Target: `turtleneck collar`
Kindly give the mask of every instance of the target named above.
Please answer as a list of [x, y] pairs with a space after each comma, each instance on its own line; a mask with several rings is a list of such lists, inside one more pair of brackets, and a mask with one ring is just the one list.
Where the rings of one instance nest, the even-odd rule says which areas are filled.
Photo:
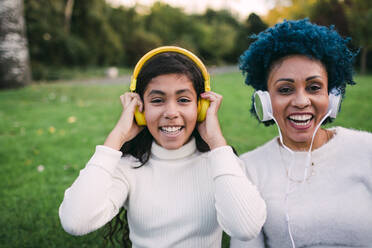
[[154, 141], [152, 145], [151, 152], [152, 156], [154, 156], [162, 160], [172, 160], [181, 159], [189, 156], [195, 152], [196, 150], [196, 145], [195, 138], [192, 138], [190, 141], [181, 147], [177, 149], [173, 150], [169, 150], [164, 148], [159, 145]]

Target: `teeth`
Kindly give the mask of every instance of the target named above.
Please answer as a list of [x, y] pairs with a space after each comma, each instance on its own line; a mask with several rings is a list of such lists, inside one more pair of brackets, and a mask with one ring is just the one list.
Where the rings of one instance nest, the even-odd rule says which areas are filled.
[[312, 117], [313, 116], [309, 114], [306, 114], [302, 115], [293, 115], [289, 117], [291, 120], [296, 121], [304, 121], [308, 122]]
[[297, 122], [296, 120], [296, 122], [292, 120], [290, 120], [291, 122], [298, 126], [307, 126], [305, 125], [309, 124], [310, 121], [312, 121], [310, 119], [304, 122]]
[[161, 130], [165, 132], [176, 132], [180, 130], [181, 130], [182, 127], [161, 127]]

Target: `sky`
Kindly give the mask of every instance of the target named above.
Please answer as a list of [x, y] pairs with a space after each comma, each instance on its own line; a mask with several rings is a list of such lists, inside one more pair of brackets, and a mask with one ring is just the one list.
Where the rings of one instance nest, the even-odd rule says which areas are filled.
[[[162, 0], [161, 2], [167, 3], [175, 7], [180, 7], [184, 9], [188, 13], [203, 13], [207, 7], [217, 10], [222, 9], [226, 9], [230, 10], [233, 14], [237, 15], [241, 19], [245, 19], [249, 14], [253, 12], [259, 15], [264, 15], [271, 7], [267, 1], [263, 0]], [[106, 0], [110, 2], [115, 5], [122, 5], [130, 7], [135, 5], [136, 3], [147, 6], [151, 6], [156, 0]]]

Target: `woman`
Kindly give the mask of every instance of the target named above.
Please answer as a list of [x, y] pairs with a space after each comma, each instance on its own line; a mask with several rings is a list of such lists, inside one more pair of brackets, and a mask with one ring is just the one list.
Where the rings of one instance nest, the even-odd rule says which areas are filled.
[[[124, 247], [130, 247], [129, 238], [132, 243], [132, 247], [221, 247], [222, 230], [238, 239], [248, 240], [257, 236], [265, 220], [266, 214], [265, 204], [257, 190], [246, 177], [240, 162], [226, 142], [220, 130], [217, 113], [223, 97], [209, 90], [209, 77], [204, 66], [196, 56], [186, 50], [175, 47], [161, 47], [146, 54], [136, 66], [129, 92], [121, 96], [123, 111], [121, 117], [103, 145], [97, 146], [95, 153], [74, 183], [66, 191], [59, 213], [63, 229], [74, 235], [81, 235], [94, 231], [108, 223], [117, 215], [119, 225], [111, 225], [109, 236], [110, 240], [118, 231], [122, 238]], [[120, 208], [126, 208], [129, 231], [119, 231], [116, 227], [127, 221], [118, 215]], [[204, 105], [202, 98], [210, 102], [210, 108], [198, 110], [198, 105]]]
[[267, 205], [267, 219], [258, 238], [247, 242], [231, 239], [231, 247], [266, 247], [277, 248], [302, 247], [372, 247], [372, 134], [340, 127], [326, 129], [318, 127], [336, 117], [338, 109], [337, 98], [344, 96], [346, 84], [354, 84], [352, 76], [352, 64], [355, 54], [347, 46], [348, 40], [341, 38], [334, 29], [316, 25], [306, 19], [297, 21], [285, 21], [259, 34], [257, 39], [241, 57], [241, 68], [246, 74], [246, 84], [251, 85], [256, 91], [251, 111], [267, 125], [278, 124], [279, 136], [260, 147], [241, 156], [246, 166], [247, 174], [258, 187]]

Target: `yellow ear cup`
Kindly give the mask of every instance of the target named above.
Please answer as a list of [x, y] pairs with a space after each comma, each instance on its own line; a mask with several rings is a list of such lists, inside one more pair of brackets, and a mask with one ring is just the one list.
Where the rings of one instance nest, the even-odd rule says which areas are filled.
[[141, 112], [138, 110], [138, 106], [137, 106], [135, 111], [134, 114], [137, 125], [142, 126], [146, 126], [146, 121], [144, 112]]
[[204, 121], [207, 113], [208, 108], [210, 104], [209, 100], [205, 99], [201, 99], [198, 101], [198, 105], [197, 110], [198, 110], [197, 121], [200, 122]]

